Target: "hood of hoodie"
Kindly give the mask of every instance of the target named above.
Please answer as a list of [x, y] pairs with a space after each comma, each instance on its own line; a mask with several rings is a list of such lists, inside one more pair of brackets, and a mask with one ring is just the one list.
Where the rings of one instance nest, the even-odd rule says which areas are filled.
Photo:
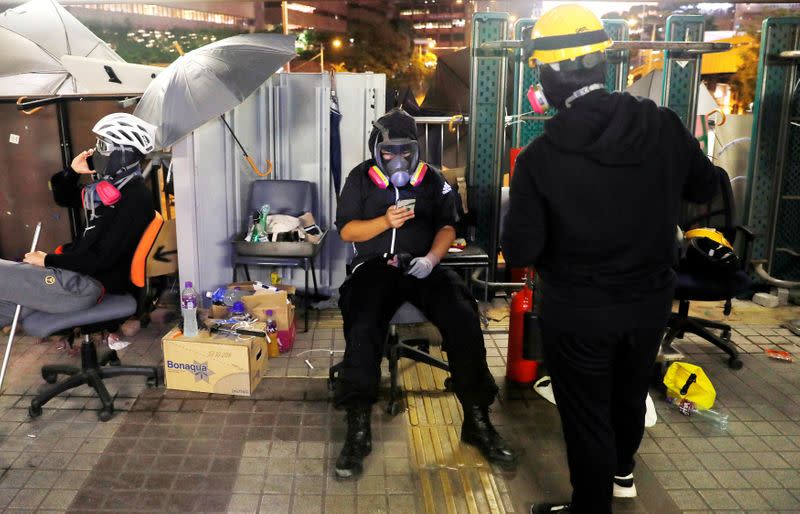
[[571, 108], [561, 110], [552, 118], [545, 122], [545, 136], [550, 143], [565, 152], [581, 154], [592, 160], [604, 165], [617, 166], [635, 165], [643, 162], [652, 155], [659, 142], [659, 108], [653, 101], [633, 96], [627, 93], [610, 93], [604, 89], [588, 94], [574, 102]]
[[[397, 107], [385, 114], [377, 120], [381, 125], [388, 129], [390, 138], [395, 139], [407, 138], [415, 140], [418, 140], [416, 122], [412, 116]], [[375, 158], [374, 151], [376, 143], [382, 141], [383, 137], [381, 132], [378, 128], [373, 126], [368, 142], [371, 155]]]

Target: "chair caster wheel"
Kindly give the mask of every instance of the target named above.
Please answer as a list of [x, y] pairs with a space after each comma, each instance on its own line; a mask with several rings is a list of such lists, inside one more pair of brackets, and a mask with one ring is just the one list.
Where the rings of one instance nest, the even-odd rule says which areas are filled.
[[28, 410], [29, 416], [32, 418], [36, 418], [42, 415], [42, 410], [41, 406], [32, 403]]
[[158, 386], [158, 381], [156, 377], [148, 377], [146, 381], [146, 387], [151, 389], [159, 387]]
[[727, 340], [725, 341], [730, 341], [730, 339], [731, 333], [729, 329], [725, 329], [727, 330], [723, 330], [721, 334], [722, 339]]
[[98, 417], [101, 422], [105, 422], [109, 421], [112, 417], [113, 413], [113, 408], [103, 409], [98, 412]]
[[453, 390], [452, 387], [452, 379], [451, 377], [447, 377], [444, 381], [444, 385], [445, 391], [451, 392]]
[[743, 363], [740, 359], [735, 357], [731, 357], [730, 359], [729, 357], [728, 363], [729, 367], [734, 370], [738, 370], [742, 368], [743, 367]]
[[387, 405], [386, 409], [386, 413], [391, 416], [395, 416], [401, 413], [404, 409], [402, 403], [398, 401], [390, 401]]
[[116, 360], [110, 360], [108, 363], [108, 365], [113, 367], [117, 367], [121, 365], [121, 361], [118, 359], [114, 359]]
[[52, 384], [56, 383], [57, 379], [57, 373], [51, 372], [42, 371], [42, 377], [48, 384]]

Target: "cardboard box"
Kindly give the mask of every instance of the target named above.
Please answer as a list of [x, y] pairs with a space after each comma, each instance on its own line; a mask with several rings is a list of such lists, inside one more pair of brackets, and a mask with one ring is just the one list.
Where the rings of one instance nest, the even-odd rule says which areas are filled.
[[243, 297], [242, 299], [248, 312], [260, 321], [267, 321], [266, 310], [273, 310], [273, 318], [276, 322], [279, 330], [288, 330], [294, 320], [295, 306], [288, 301], [288, 296], [287, 291], [281, 290], [276, 292], [272, 291], [261, 290], [252, 295]]
[[175, 327], [162, 340], [165, 382], [168, 389], [245, 396], [250, 396], [262, 379], [268, 360], [265, 338], [244, 338], [240, 340], [221, 334], [212, 334], [202, 330], [197, 337], [185, 337], [180, 330]]

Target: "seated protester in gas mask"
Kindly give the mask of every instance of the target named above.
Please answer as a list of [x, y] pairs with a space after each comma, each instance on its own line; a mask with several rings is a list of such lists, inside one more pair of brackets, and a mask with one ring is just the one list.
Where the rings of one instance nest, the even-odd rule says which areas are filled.
[[335, 466], [336, 477], [345, 479], [361, 474], [363, 460], [371, 451], [370, 412], [378, 393], [381, 360], [389, 322], [397, 309], [407, 301], [418, 307], [442, 334], [452, 374], [452, 388], [462, 404], [465, 416], [461, 434], [462, 441], [476, 446], [489, 461], [502, 464], [514, 464], [515, 455], [492, 425], [487, 411], [498, 390], [488, 368], [476, 302], [463, 282], [453, 270], [438, 266], [455, 238], [455, 195], [440, 173], [420, 160], [415, 119], [397, 108], [376, 121], [368, 142], [373, 158], [360, 164], [350, 172], [339, 199], [336, 222], [341, 238], [354, 244], [356, 255], [351, 264], [351, 274], [341, 287], [339, 305], [343, 314], [346, 345], [343, 365], [336, 383], [335, 405], [346, 410], [347, 429], [346, 440]]
[[[56, 173], [50, 180], [56, 203], [63, 207], [83, 209], [87, 221], [82, 233], [73, 243], [64, 246], [60, 254], [37, 251], [26, 254], [23, 263], [0, 260], [0, 327], [11, 323], [17, 304], [22, 305], [21, 320], [32, 312], [65, 313], [88, 309], [100, 301], [105, 293], [125, 293], [134, 287], [129, 281], [131, 262], [139, 241], [154, 216], [152, 194], [145, 186], [140, 167], [141, 158], [154, 149], [155, 127], [129, 114], [117, 113], [102, 118], [92, 129], [97, 139], [96, 147], [82, 152], [74, 158], [69, 169]], [[95, 180], [84, 187], [80, 182], [80, 176], [96, 174]], [[93, 161], [95, 169], [91, 169], [89, 161]]]

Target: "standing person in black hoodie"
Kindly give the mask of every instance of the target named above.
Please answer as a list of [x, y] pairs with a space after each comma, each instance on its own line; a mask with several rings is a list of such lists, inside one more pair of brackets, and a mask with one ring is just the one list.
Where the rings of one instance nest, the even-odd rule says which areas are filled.
[[[335, 466], [336, 477], [344, 479], [356, 477], [363, 471], [363, 460], [371, 451], [370, 409], [377, 398], [384, 344], [390, 319], [406, 300], [419, 308], [441, 331], [452, 374], [453, 389], [464, 409], [461, 441], [476, 446], [489, 461], [513, 466], [516, 456], [493, 427], [488, 414], [488, 407], [494, 400], [498, 389], [488, 369], [476, 302], [463, 282], [453, 270], [438, 266], [455, 238], [455, 194], [439, 172], [420, 160], [415, 119], [397, 108], [377, 120], [368, 142], [373, 156], [350, 171], [339, 199], [336, 224], [342, 239], [353, 243], [356, 255], [351, 263], [351, 274], [341, 287], [339, 305], [343, 315], [346, 346], [343, 364], [336, 383], [335, 400], [337, 407], [346, 409], [347, 429], [346, 440]], [[414, 201], [413, 208], [404, 207]]]
[[634, 458], [644, 431], [645, 401], [650, 375], [671, 307], [676, 277], [673, 270], [679, 209], [682, 199], [703, 203], [715, 195], [718, 172], [673, 111], [624, 93], [610, 93], [604, 89], [606, 64], [604, 51], [611, 43], [600, 22], [587, 8], [565, 4], [545, 13], [532, 30], [532, 59], [539, 67], [544, 98], [537, 96], [531, 104], [546, 100], [558, 113], [545, 123], [545, 134], [531, 142], [517, 159], [510, 192], [510, 207], [501, 241], [505, 259], [511, 266], [534, 266], [540, 275], [539, 314], [545, 357], [564, 431], [573, 493], [571, 504], [534, 504], [531, 512], [611, 512], [612, 497], [636, 497], [633, 479]]
[[[63, 313], [85, 310], [102, 300], [104, 293], [125, 293], [133, 288], [129, 279], [131, 263], [139, 240], [154, 216], [152, 196], [142, 178], [140, 160], [154, 149], [155, 127], [129, 114], [116, 112], [103, 118], [92, 128], [98, 140], [95, 148], [82, 152], [74, 158], [69, 169], [55, 174], [50, 180], [56, 203], [63, 207], [83, 208], [86, 215], [86, 225], [82, 234], [74, 243], [64, 246], [57, 254], [37, 251], [26, 254], [23, 264], [0, 260], [0, 326], [10, 324], [17, 304], [22, 305], [21, 319], [33, 312]], [[79, 182], [80, 175], [96, 174], [97, 180], [83, 187]], [[94, 163], [94, 169], [90, 168], [89, 157]]]

